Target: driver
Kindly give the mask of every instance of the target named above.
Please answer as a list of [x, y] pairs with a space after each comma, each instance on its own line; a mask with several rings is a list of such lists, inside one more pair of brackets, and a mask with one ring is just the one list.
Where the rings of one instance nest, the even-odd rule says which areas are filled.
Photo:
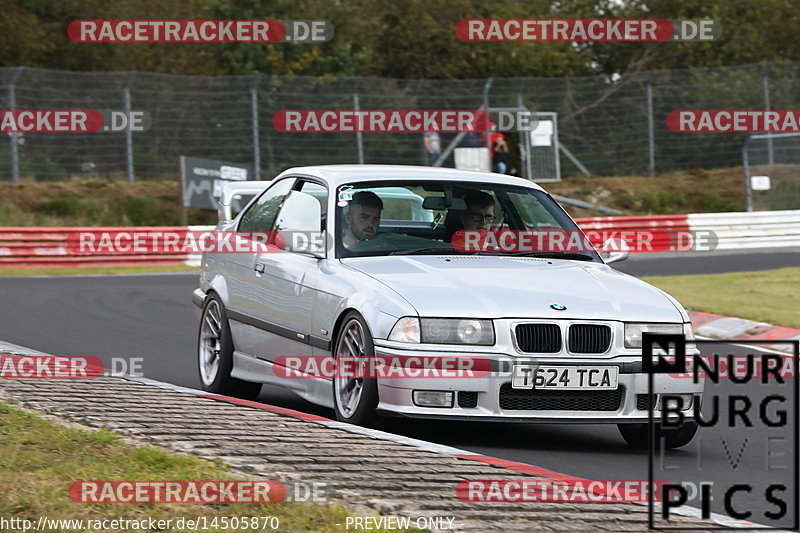
[[343, 243], [346, 248], [354, 247], [358, 242], [374, 237], [377, 233], [381, 219], [381, 214], [383, 207], [383, 203], [379, 196], [373, 192], [369, 191], [361, 191], [353, 195], [348, 211], [345, 216], [347, 227], [343, 239]]

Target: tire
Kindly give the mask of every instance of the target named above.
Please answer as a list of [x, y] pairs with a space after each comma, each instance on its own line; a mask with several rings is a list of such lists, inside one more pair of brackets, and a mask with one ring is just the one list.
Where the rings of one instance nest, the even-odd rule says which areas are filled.
[[199, 328], [197, 354], [198, 369], [201, 386], [204, 391], [236, 397], [249, 400], [256, 400], [261, 390], [261, 384], [237, 379], [230, 376], [233, 365], [233, 343], [229, 324], [224, 306], [217, 294], [212, 294], [205, 302]]
[[[656, 424], [655, 431], [655, 436], [657, 445], [663, 438], [665, 447], [669, 449], [678, 448], [686, 445], [692, 440], [698, 429], [697, 423], [693, 422], [687, 422], [678, 427], [662, 428], [660, 424]], [[646, 449], [648, 445], [648, 424], [618, 424], [618, 428], [624, 440], [632, 447]]]
[[[334, 408], [337, 420], [365, 427], [376, 427], [382, 419], [375, 410], [379, 402], [377, 380], [373, 377], [366, 379], [334, 376], [332, 386]], [[332, 355], [337, 358], [341, 356], [370, 358], [375, 356], [374, 346], [370, 331], [361, 315], [355, 311], [351, 311], [344, 317], [334, 345]]]

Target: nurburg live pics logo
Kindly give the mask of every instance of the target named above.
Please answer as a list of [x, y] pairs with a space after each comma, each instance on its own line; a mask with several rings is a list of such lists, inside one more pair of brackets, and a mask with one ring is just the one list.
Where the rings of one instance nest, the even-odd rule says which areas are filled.
[[[701, 527], [665, 527], [655, 525], [654, 498], [648, 501], [648, 525], [650, 529], [668, 530], [717, 529], [784, 530], [800, 531], [800, 465], [797, 454], [800, 437], [797, 419], [800, 405], [800, 380], [796, 375], [800, 354], [800, 340], [769, 341], [771, 345], [789, 344], [793, 351], [792, 361], [794, 370], [790, 375], [783, 355], [768, 353], [727, 354], [727, 368], [732, 367], [734, 358], [745, 357], [747, 361], [745, 371], [732, 374], [722, 371], [721, 354], [695, 354], [688, 356], [686, 352], [686, 339], [681, 335], [643, 333], [643, 371], [648, 374], [649, 483], [654, 484], [655, 449], [663, 450], [656, 431], [654, 385], [656, 374], [684, 375], [689, 367], [694, 384], [706, 379], [702, 405], [697, 401], [685, 412], [683, 395], [660, 393], [661, 414], [658, 421], [663, 428], [677, 428], [687, 419], [685, 413], [691, 413], [701, 432], [704, 428], [727, 429], [732, 441], [749, 434], [766, 440], [766, 471], [764, 476], [751, 476], [726, 483], [717, 479], [710, 483], [701, 483], [700, 495], [701, 518], [707, 520], [711, 518], [711, 501], [722, 502], [726, 515], [733, 518], [738, 527], [723, 527], [716, 523]], [[661, 518], [668, 522], [672, 510], [682, 507], [688, 500], [687, 487], [680, 483], [668, 483], [661, 486]], [[783, 471], [788, 474], [790, 467], [771, 467], [770, 459], [791, 454], [771, 454], [770, 439], [781, 439], [793, 453], [793, 498], [788, 478], [773, 482], [768, 475]], [[728, 345], [730, 341], [717, 340], [697, 342], [702, 348]], [[717, 395], [726, 389], [713, 387], [714, 394], [709, 393], [709, 381], [716, 387], [722, 378], [733, 393]], [[746, 438], [740, 449], [738, 459], [730, 465], [734, 470], [743, 456], [747, 443]], [[764, 396], [759, 398], [752, 389], [760, 385], [764, 386]], [[729, 461], [731, 456], [724, 439], [720, 437]], [[764, 342], [736, 340], [736, 344], [760, 343]], [[727, 406], [727, 416], [722, 416], [720, 405]], [[756, 372], [755, 359], [761, 360]], [[698, 471], [702, 470], [698, 454]], [[762, 457], [757, 464], [765, 464]], [[774, 436], [779, 430], [783, 436]]]

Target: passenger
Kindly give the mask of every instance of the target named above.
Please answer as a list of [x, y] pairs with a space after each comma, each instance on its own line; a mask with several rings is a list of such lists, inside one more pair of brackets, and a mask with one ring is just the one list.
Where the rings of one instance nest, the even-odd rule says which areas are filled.
[[369, 191], [360, 191], [353, 195], [352, 199], [349, 203], [349, 208], [345, 216], [347, 224], [347, 228], [343, 237], [343, 243], [346, 248], [353, 247], [361, 241], [372, 238], [376, 235], [380, 225], [383, 203], [379, 196], [373, 192]]
[[495, 221], [494, 210], [494, 199], [490, 194], [480, 191], [471, 191], [465, 195], [466, 211], [456, 211], [447, 217], [449, 222], [445, 224], [447, 229], [446, 236], [446, 241], [451, 242], [454, 235], [457, 231], [464, 230], [470, 231], [483, 230], [489, 230], [491, 225]]
[[491, 225], [495, 220], [494, 209], [495, 205], [493, 197], [489, 194], [481, 191], [471, 191], [464, 198], [467, 208], [460, 216], [461, 223], [464, 230], [489, 230]]

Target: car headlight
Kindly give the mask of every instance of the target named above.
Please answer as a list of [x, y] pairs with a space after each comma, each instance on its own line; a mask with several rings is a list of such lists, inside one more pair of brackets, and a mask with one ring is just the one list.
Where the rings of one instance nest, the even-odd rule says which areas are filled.
[[400, 342], [415, 343], [420, 343], [420, 328], [419, 319], [415, 317], [403, 317], [398, 320], [390, 333], [388, 340]]
[[642, 335], [644, 332], [658, 334], [675, 334], [680, 335], [684, 334], [684, 329], [683, 324], [643, 323], [625, 323], [625, 335], [624, 344], [626, 348], [642, 348]]
[[472, 319], [450, 319], [403, 317], [395, 324], [389, 336], [389, 340], [404, 342], [442, 344], [492, 345], [495, 341], [493, 326], [491, 320]]
[[695, 342], [695, 337], [691, 322], [683, 323], [683, 333], [685, 338], [687, 342], [686, 345], [687, 350], [693, 350], [698, 348]]

